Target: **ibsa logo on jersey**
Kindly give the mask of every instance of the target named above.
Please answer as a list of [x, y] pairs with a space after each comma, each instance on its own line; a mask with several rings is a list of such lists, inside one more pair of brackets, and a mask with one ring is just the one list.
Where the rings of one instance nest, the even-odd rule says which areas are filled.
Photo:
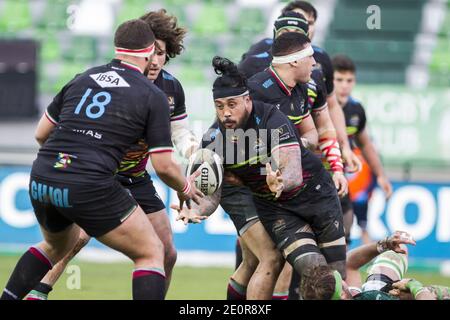
[[94, 74], [90, 75], [90, 76], [97, 84], [103, 88], [110, 87], [130, 87], [130, 85], [115, 71], [107, 71], [109, 72]]

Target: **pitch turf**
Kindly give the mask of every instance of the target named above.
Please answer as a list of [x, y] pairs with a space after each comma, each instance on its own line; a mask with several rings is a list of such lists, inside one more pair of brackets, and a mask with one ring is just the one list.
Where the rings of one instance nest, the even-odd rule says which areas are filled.
[[[67, 288], [75, 284], [73, 276], [66, 271], [58, 282], [50, 296], [51, 299], [59, 299], [63, 300], [70, 299], [82, 300], [103, 299], [112, 300], [131, 299], [131, 263], [122, 263], [106, 264], [88, 263], [79, 261], [75, 261], [71, 265], [77, 265], [81, 273], [81, 288], [71, 290]], [[173, 276], [172, 284], [168, 294], [167, 299], [175, 300], [182, 299], [205, 300], [216, 300], [225, 299], [226, 295], [226, 289], [228, 278], [232, 274], [232, 269], [228, 268], [206, 268], [176, 267]], [[14, 266], [18, 259], [18, 256], [0, 256], [0, 287], [3, 288]], [[412, 277], [427, 284], [437, 284], [450, 286], [450, 278], [441, 276], [435, 273], [408, 273], [407, 277]]]

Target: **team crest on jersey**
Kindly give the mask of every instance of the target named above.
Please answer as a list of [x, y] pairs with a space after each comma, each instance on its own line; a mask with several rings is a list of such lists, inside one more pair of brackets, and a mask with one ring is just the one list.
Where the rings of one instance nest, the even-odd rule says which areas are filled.
[[265, 151], [266, 147], [266, 145], [262, 139], [258, 137], [254, 144], [253, 148], [255, 152], [261, 152]]
[[103, 73], [99, 73], [90, 75], [90, 76], [99, 86], [103, 88], [112, 87], [130, 87], [130, 85], [115, 71], [110, 71]]
[[357, 127], [359, 124], [359, 120], [360, 122], [359, 116], [355, 115], [351, 117], [350, 121], [350, 125], [353, 126]]

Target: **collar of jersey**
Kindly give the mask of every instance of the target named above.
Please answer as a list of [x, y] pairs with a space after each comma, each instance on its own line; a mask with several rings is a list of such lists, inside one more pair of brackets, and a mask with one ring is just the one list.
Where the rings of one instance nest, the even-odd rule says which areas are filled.
[[286, 95], [291, 96], [291, 90], [289, 90], [289, 88], [286, 84], [277, 73], [273, 67], [272, 65], [271, 65], [268, 70], [272, 76], [276, 81], [279, 86], [283, 91]]
[[141, 69], [136, 65], [132, 63], [123, 61], [119, 59], [114, 59], [113, 62], [115, 62], [128, 69], [130, 69], [136, 71], [140, 73], [143, 73]]

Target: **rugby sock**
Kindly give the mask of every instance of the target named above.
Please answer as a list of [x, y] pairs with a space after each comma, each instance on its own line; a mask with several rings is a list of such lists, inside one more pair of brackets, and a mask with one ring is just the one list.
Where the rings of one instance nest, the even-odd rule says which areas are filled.
[[36, 286], [35, 286], [33, 290], [29, 293], [25, 299], [26, 300], [48, 300], [48, 295], [52, 290], [53, 288], [49, 285], [41, 282]]
[[247, 287], [239, 284], [234, 279], [230, 278], [230, 280], [228, 284], [227, 293], [227, 300], [246, 300], [246, 293]]
[[22, 300], [30, 290], [35, 287], [53, 266], [51, 262], [44, 252], [38, 248], [32, 247], [20, 258], [4, 290], [0, 300]]
[[160, 269], [156, 268], [138, 268], [133, 271], [133, 280], [132, 284], [133, 298], [135, 300], [163, 300], [165, 295], [166, 279], [164, 271]]
[[289, 292], [274, 292], [272, 298], [272, 300], [288, 300]]

